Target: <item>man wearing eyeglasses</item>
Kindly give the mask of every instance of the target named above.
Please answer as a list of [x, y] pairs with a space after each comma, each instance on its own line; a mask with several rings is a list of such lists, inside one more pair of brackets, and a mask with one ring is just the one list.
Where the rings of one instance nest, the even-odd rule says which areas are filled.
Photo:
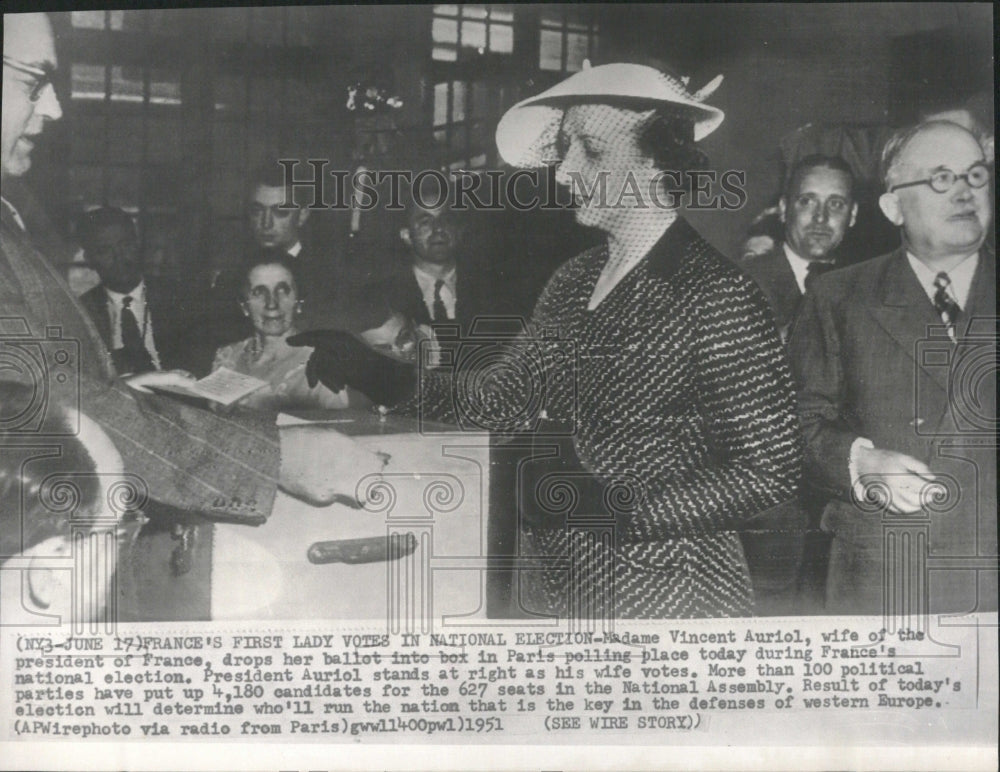
[[827, 612], [898, 615], [996, 610], [997, 604], [996, 457], [996, 377], [995, 256], [983, 246], [991, 216], [988, 169], [978, 140], [960, 125], [933, 120], [895, 133], [883, 151], [882, 168], [886, 191], [878, 201], [885, 216], [901, 230], [903, 246], [895, 252], [821, 277], [807, 297], [790, 339], [790, 356], [799, 388], [799, 409], [806, 442], [806, 474], [836, 497], [824, 510], [823, 527], [834, 534], [826, 588]]
[[[21, 413], [5, 404], [8, 414], [25, 420], [0, 422], [0, 439], [4, 444], [32, 439], [30, 412], [70, 405], [94, 419], [113, 441], [126, 463], [126, 470], [142, 479], [152, 499], [176, 508], [241, 522], [260, 523], [269, 516], [277, 488], [316, 504], [328, 504], [341, 494], [354, 497], [360, 477], [381, 471], [385, 461], [325, 426], [275, 427], [273, 416], [226, 418], [166, 397], [137, 393], [144, 389], [119, 378], [96, 328], [48, 259], [41, 253], [14, 206], [4, 199], [0, 232], [0, 379], [29, 384], [29, 395], [42, 394], [43, 402], [23, 406]], [[29, 170], [34, 142], [49, 122], [63, 115], [50, 79], [57, 63], [51, 26], [45, 14], [5, 14], [3, 31], [2, 178], [4, 184]], [[145, 383], [173, 377], [168, 373], [146, 373]]]

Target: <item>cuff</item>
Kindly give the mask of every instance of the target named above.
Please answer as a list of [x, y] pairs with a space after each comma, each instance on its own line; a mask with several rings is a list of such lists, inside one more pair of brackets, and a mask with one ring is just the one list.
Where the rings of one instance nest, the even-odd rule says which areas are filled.
[[859, 437], [852, 442], [849, 453], [848, 466], [851, 490], [853, 495], [857, 501], [864, 501], [864, 488], [859, 478], [860, 476], [857, 469], [857, 458], [858, 450], [862, 448], [873, 449], [874, 445], [870, 439]]

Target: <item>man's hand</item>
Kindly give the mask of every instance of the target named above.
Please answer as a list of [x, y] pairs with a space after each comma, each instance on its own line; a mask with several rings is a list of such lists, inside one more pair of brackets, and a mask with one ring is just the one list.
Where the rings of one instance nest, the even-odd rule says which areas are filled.
[[191, 387], [198, 380], [190, 373], [183, 370], [172, 370], [168, 371], [152, 371], [131, 376], [124, 378], [124, 382], [131, 388], [137, 391], [145, 393], [153, 393], [149, 387], [167, 386], [166, 387]]
[[888, 510], [898, 514], [907, 514], [917, 512], [924, 508], [924, 503], [931, 498], [940, 486], [926, 464], [915, 458], [895, 451], [874, 448], [858, 447], [856, 454], [856, 465], [859, 482], [867, 497], [869, 490], [876, 499], [884, 497], [883, 488], [888, 494]]
[[388, 460], [387, 456], [366, 450], [353, 440], [328, 427], [312, 425], [283, 426], [279, 430], [281, 461], [279, 484], [289, 494], [318, 506], [326, 506], [342, 496], [364, 505], [367, 483], [361, 482], [367, 477], [381, 474]]
[[350, 333], [334, 330], [316, 330], [289, 337], [286, 342], [295, 346], [307, 346], [315, 348], [307, 364], [306, 373], [308, 382], [311, 387], [318, 381], [334, 392], [342, 390], [345, 385], [360, 391], [377, 404], [394, 405], [410, 397], [416, 388], [417, 376], [414, 367], [374, 351]]

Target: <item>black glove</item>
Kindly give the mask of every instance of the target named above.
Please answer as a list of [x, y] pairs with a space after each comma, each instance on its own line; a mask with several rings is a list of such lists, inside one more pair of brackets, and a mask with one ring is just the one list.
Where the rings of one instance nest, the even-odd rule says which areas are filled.
[[306, 373], [308, 384], [313, 388], [319, 381], [332, 391], [341, 391], [345, 385], [360, 391], [377, 404], [394, 405], [410, 397], [416, 389], [417, 375], [414, 367], [378, 353], [349, 333], [341, 330], [315, 330], [291, 336], [286, 342], [293, 346], [306, 346], [315, 348], [307, 364]]

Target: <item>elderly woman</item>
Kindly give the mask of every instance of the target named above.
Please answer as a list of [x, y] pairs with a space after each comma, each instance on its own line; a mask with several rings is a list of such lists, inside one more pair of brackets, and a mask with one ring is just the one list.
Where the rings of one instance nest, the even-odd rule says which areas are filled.
[[[602, 230], [607, 240], [564, 264], [552, 277], [533, 311], [532, 334], [489, 368], [420, 373], [421, 414], [454, 419], [503, 432], [537, 424], [536, 445], [546, 442], [562, 456], [539, 473], [520, 478], [520, 556], [534, 558], [520, 570], [521, 604], [530, 611], [592, 618], [738, 616], [752, 613], [752, 589], [738, 531], [749, 518], [793, 497], [801, 463], [790, 379], [782, 347], [762, 294], [679, 216], [667, 186], [705, 162], [694, 144], [718, 126], [724, 115], [687, 91], [683, 82], [646, 66], [614, 64], [585, 70], [544, 93], [515, 105], [498, 124], [497, 139], [501, 155], [516, 167], [557, 163], [557, 179], [572, 189], [578, 222]], [[383, 404], [402, 399], [417, 381], [413, 374], [369, 352], [344, 333], [315, 333], [299, 342], [318, 347], [310, 371], [330, 383], [350, 382]]]
[[237, 403], [246, 407], [274, 410], [301, 409], [342, 409], [349, 405], [347, 390], [332, 391], [321, 384], [311, 388], [306, 382], [305, 369], [310, 350], [288, 346], [286, 339], [297, 332], [294, 325], [303, 305], [294, 268], [287, 255], [279, 250], [264, 250], [247, 268], [243, 284], [241, 306], [243, 312], [251, 321], [254, 331], [249, 338], [220, 348], [216, 351], [212, 371], [223, 367], [267, 381], [268, 386], [246, 396]]

